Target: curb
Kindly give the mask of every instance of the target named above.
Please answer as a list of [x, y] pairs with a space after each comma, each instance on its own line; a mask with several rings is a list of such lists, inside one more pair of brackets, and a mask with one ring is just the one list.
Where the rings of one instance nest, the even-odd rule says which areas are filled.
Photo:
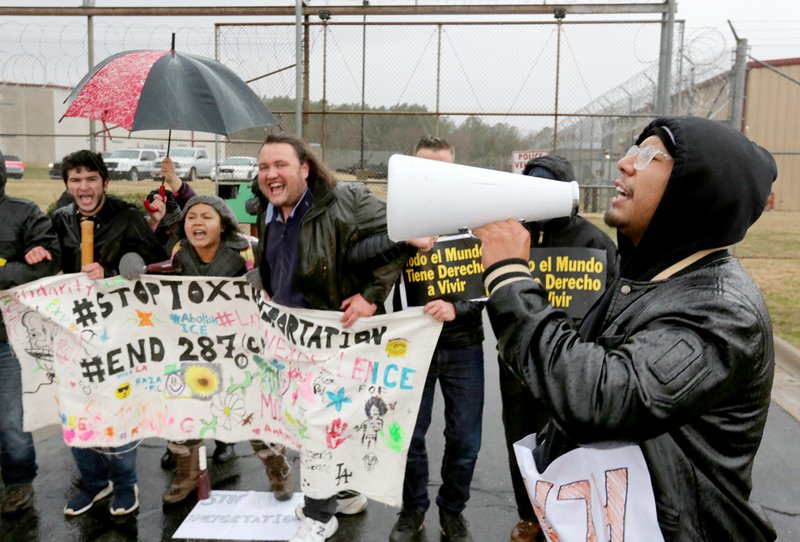
[[775, 362], [782, 367], [795, 376], [800, 378], [800, 349], [777, 336], [774, 336]]

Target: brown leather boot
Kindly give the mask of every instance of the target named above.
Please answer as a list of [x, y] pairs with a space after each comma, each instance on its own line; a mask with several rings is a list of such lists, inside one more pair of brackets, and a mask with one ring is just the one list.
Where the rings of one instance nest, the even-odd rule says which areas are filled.
[[182, 501], [197, 488], [200, 473], [199, 466], [199, 457], [200, 449], [199, 445], [190, 446], [169, 442], [168, 446], [176, 460], [176, 471], [174, 476], [162, 499], [165, 504], [174, 504]]
[[519, 520], [518, 522], [512, 530], [510, 536], [510, 542], [533, 542], [542, 539], [540, 536], [540, 527], [537, 521]]
[[290, 499], [293, 495], [293, 482], [291, 478], [291, 468], [286, 459], [284, 446], [259, 442], [252, 444], [259, 458], [266, 467], [266, 473], [271, 485], [272, 490], [276, 500], [283, 501]]

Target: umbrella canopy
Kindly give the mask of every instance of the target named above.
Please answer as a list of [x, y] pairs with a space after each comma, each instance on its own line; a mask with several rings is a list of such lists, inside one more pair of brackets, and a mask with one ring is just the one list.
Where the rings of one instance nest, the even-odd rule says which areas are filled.
[[115, 124], [130, 131], [161, 129], [197, 131], [227, 135], [249, 128], [276, 124], [276, 120], [260, 99], [247, 84], [225, 65], [208, 58], [171, 51], [138, 50], [119, 53], [106, 59], [94, 67], [76, 86], [64, 102], [70, 104], [63, 116], [87, 118]]

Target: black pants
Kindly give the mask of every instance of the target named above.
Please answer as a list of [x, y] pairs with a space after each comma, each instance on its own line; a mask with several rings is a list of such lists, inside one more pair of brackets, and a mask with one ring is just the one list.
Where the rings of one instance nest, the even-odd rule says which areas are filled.
[[549, 419], [547, 411], [543, 404], [532, 396], [525, 383], [507, 369], [500, 360], [500, 387], [502, 403], [502, 417], [508, 454], [510, 471], [517, 509], [520, 519], [535, 522], [536, 518], [518, 466], [512, 444], [532, 433], [539, 433]]

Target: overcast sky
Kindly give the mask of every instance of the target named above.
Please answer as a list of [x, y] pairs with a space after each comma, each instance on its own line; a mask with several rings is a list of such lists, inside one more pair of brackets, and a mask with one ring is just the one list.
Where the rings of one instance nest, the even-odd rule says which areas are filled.
[[[800, 57], [800, 4], [799, 0], [683, 0], [678, 2], [677, 18], [685, 20], [689, 31], [709, 26], [723, 32], [729, 43], [734, 43], [726, 21], [730, 18], [740, 37], [748, 39], [752, 56], [762, 59]], [[147, 6], [168, 6], [269, 5], [294, 6], [293, 0], [278, 1], [274, 0], [161, 0], [95, 0], [96, 7]], [[0, 6], [63, 7], [73, 7], [82, 5], [82, 0], [0, 0]], [[419, 4], [458, 5], [476, 5], [492, 3], [485, 0], [418, 0]], [[360, 5], [362, 0], [311, 0], [307, 3], [313, 7], [328, 5]], [[372, 0], [372, 5], [413, 5], [413, 0]], [[543, 1], [501, 0], [495, 3], [541, 4]]]
[[[441, 111], [552, 111], [554, 30], [546, 28], [487, 27], [483, 30], [484, 40], [475, 40], [473, 35], [451, 27], [443, 42]], [[642, 25], [640, 29], [616, 25], [573, 25], [565, 35], [559, 106], [563, 113], [615, 100], [655, 84], [655, 66], [658, 56], [658, 25]], [[685, 58], [697, 70], [698, 81], [717, 73], [699, 73], [705, 68], [729, 69], [735, 42], [727, 22], [730, 18], [739, 36], [748, 40], [751, 56], [761, 60], [800, 57], [800, 0], [679, 0], [676, 18], [686, 22]], [[0, 24], [0, 61], [9, 56], [13, 59], [0, 64], [0, 80], [72, 85], [86, 73], [85, 58], [78, 53], [85, 45], [85, 36], [79, 29], [86, 18], [73, 18], [70, 25], [63, 18], [43, 17], [27, 19], [4, 17]], [[435, 30], [384, 27], [379, 39], [368, 38], [366, 102], [372, 106], [414, 103], [434, 109]], [[167, 48], [170, 32], [178, 32], [178, 50], [213, 57], [212, 29], [217, 22], [275, 22], [276, 18], [164, 17], [101, 17], [95, 19], [96, 62], [117, 50]], [[220, 59], [246, 80], [294, 63], [294, 31], [288, 27], [268, 49], [244, 34], [221, 52]], [[360, 29], [331, 34], [327, 96], [329, 103], [356, 103], [361, 92], [361, 52]], [[95, 0], [96, 7], [265, 5], [294, 7], [293, 0]], [[295, 71], [286, 70], [252, 83], [252, 88], [263, 96], [294, 96]], [[79, 7], [84, 0], [0, 0], [0, 6]], [[539, 1], [488, 0], [418, 0], [419, 5], [543, 4]], [[380, 53], [380, 43], [407, 43], [402, 62], [388, 63]], [[526, 130], [552, 121], [547, 117], [518, 118], [493, 116], [493, 121], [517, 123]], [[447, 21], [514, 21], [512, 16], [462, 16], [449, 17]], [[361, 0], [307, 0], [310, 7], [361, 5]], [[566, 18], [570, 21], [616, 21], [627, 17], [619, 15], [575, 16]], [[309, 83], [312, 100], [321, 98], [320, 73], [315, 73]], [[371, 5], [414, 5], [414, 0], [371, 0]], [[60, 56], [42, 63], [30, 59], [59, 50]], [[361, 17], [337, 17], [335, 22], [360, 21]], [[657, 16], [634, 15], [627, 18], [659, 20]], [[512, 40], [512, 32], [527, 32], [522, 40]], [[529, 17], [534, 21], [553, 21], [552, 16]], [[406, 18], [410, 21], [431, 21], [431, 16]], [[322, 47], [317, 42], [311, 53], [319, 55]], [[118, 49], [103, 50], [105, 40]], [[397, 20], [381, 16], [372, 22]], [[521, 50], [508, 51], [510, 43]]]

